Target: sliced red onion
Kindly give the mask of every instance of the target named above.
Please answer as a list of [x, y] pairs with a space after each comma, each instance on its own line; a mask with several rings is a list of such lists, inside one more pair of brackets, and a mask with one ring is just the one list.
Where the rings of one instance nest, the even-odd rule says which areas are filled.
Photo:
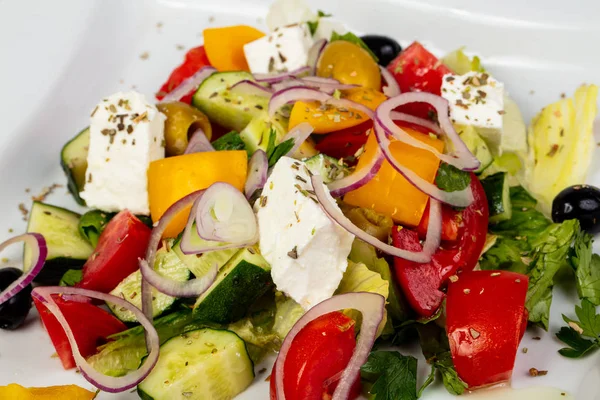
[[262, 86], [256, 82], [248, 80], [243, 80], [231, 86], [230, 92], [235, 94], [246, 95], [252, 95], [265, 97], [269, 97], [272, 95], [272, 91], [268, 88]]
[[210, 152], [215, 150], [206, 136], [204, 132], [200, 127], [195, 131], [194, 131], [189, 141], [184, 154], [198, 153], [203, 152]]
[[307, 87], [290, 87], [276, 92], [271, 98], [269, 104], [269, 115], [274, 116], [277, 111], [285, 105], [297, 102], [298, 101], [318, 101], [325, 104], [331, 105], [338, 108], [353, 109], [365, 114], [372, 120], [374, 116], [374, 112], [366, 106], [346, 99], [337, 99], [316, 89]]
[[297, 77], [301, 75], [310, 73], [311, 69], [307, 66], [296, 69], [293, 71], [274, 74], [265, 74], [261, 73], [253, 74], [253, 75], [257, 82], [276, 83], [286, 79], [290, 77]]
[[423, 252], [432, 256], [439, 247], [441, 243], [442, 229], [442, 214], [440, 202], [432, 198], [430, 198], [429, 218], [426, 237], [425, 243], [423, 245]]
[[390, 112], [390, 118], [394, 121], [403, 121], [422, 126], [429, 130], [433, 133], [440, 135], [443, 133], [438, 125], [431, 121], [426, 119], [417, 117], [412, 115], [395, 111]]
[[397, 96], [397, 95], [401, 94], [401, 90], [396, 80], [390, 72], [385, 67], [379, 66], [381, 73], [382, 77], [384, 78], [385, 84], [383, 88], [383, 92], [386, 96], [391, 97]]
[[290, 139], [294, 139], [294, 146], [284, 155], [289, 155], [293, 156], [294, 154], [307, 139], [314, 130], [314, 129], [308, 122], [304, 122], [299, 124], [295, 127], [282, 138], [282, 143]]
[[338, 81], [334, 79], [315, 77], [306, 77], [300, 79], [306, 86], [315, 88], [328, 94], [333, 94], [337, 90], [344, 90], [351, 89], [357, 87], [357, 85], [343, 84]]
[[313, 46], [309, 50], [307, 59], [307, 63], [311, 70], [312, 75], [316, 74], [316, 69], [321, 55], [328, 42], [326, 39], [322, 38], [314, 42]]
[[247, 199], [249, 200], [256, 191], [262, 189], [267, 180], [268, 164], [268, 159], [266, 154], [262, 149], [258, 149], [253, 154], [249, 161], [248, 168], [248, 176], [245, 185], [244, 192]]
[[293, 77], [289, 77], [291, 78], [272, 84], [271, 87], [275, 93], [276, 92], [277, 92], [287, 88], [294, 87], [301, 87], [308, 86], [305, 81], [302, 80], [298, 78]]
[[[365, 232], [356, 226], [340, 211], [332, 197], [327, 193], [321, 177], [317, 175], [311, 177], [313, 189], [321, 207], [330, 218], [342, 227], [362, 241], [372, 245], [385, 253], [411, 261], [422, 263], [431, 261], [431, 254], [427, 254], [423, 251], [419, 252], [415, 252], [399, 249], [381, 241]], [[434, 240], [433, 236], [430, 241]], [[433, 246], [429, 245], [428, 249]]]
[[389, 148], [390, 142], [383, 127], [376, 121], [374, 125], [375, 134], [380, 147], [387, 161], [391, 164], [393, 168], [401, 174], [418, 189], [429, 196], [442, 202], [457, 207], [466, 207], [472, 203], [473, 199], [473, 195], [470, 186], [462, 191], [447, 192], [442, 190], [433, 184], [429, 183], [409, 168], [405, 167], [396, 160]]
[[[133, 388], [147, 377], [154, 367], [159, 357], [159, 337], [152, 323], [139, 309], [129, 302], [117, 296], [79, 288], [69, 287], [54, 287], [35, 287], [32, 292], [32, 297], [44, 304], [60, 324], [67, 337], [77, 366], [84, 378], [99, 389], [111, 393], [122, 392]], [[84, 296], [114, 304], [132, 312], [145, 330], [148, 350], [148, 354], [140, 368], [122, 377], [113, 377], [105, 375], [95, 370], [85, 359], [81, 354], [72, 330], [60, 309], [52, 297], [54, 295]]]
[[376, 153], [369, 162], [369, 163], [363, 166], [360, 170], [356, 170], [351, 174], [341, 179], [330, 182], [327, 186], [330, 192], [333, 197], [340, 197], [351, 191], [358, 189], [368, 183], [377, 173], [381, 167], [385, 158], [382, 152], [376, 147]]
[[26, 233], [9, 239], [0, 244], [0, 252], [12, 244], [23, 241], [29, 248], [31, 252], [31, 265], [27, 266], [23, 266], [24, 273], [1, 292], [0, 293], [0, 305], [9, 300], [30, 284], [39, 273], [44, 265], [47, 257], [48, 251], [45, 239], [40, 233]]
[[[429, 151], [441, 160], [460, 169], [468, 171], [476, 170], [480, 166], [480, 162], [470, 151], [455, 130], [448, 115], [449, 110], [448, 101], [440, 96], [424, 92], [407, 92], [391, 98], [380, 104], [376, 111], [376, 119], [387, 134], [392, 136], [398, 140], [414, 147]], [[423, 102], [429, 104], [434, 107], [437, 113], [441, 130], [448, 138], [453, 143], [455, 156], [443, 154], [433, 147], [414, 138], [408, 134], [394, 123], [390, 115], [393, 110], [400, 106], [417, 102]]]
[[223, 182], [216, 182], [210, 186], [198, 200], [196, 212], [196, 227], [198, 235], [205, 240], [232, 243], [255, 243], [258, 239], [258, 224], [251, 206], [241, 192], [230, 184]]
[[337, 311], [348, 309], [354, 309], [362, 313], [362, 321], [358, 338], [352, 357], [342, 374], [336, 389], [333, 394], [332, 400], [347, 400], [352, 386], [360, 371], [361, 366], [365, 363], [376, 339], [378, 329], [383, 319], [385, 311], [385, 298], [377, 293], [360, 292], [336, 295], [318, 304], [312, 308], [297, 321], [285, 338], [275, 364], [276, 386], [277, 400], [285, 400], [284, 384], [285, 362], [289, 351], [295, 338], [303, 328], [318, 317]]
[[175, 101], [179, 101], [180, 99], [191, 91], [197, 88], [204, 80], [217, 71], [214, 67], [206, 66], [200, 69], [194, 74], [188, 78], [181, 82], [181, 84], [172, 90], [166, 95], [163, 98], [159, 103], [163, 103]]

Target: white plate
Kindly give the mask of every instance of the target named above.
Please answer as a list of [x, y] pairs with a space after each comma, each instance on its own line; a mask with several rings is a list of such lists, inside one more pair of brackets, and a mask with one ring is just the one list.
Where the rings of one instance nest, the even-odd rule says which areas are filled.
[[[16, 206], [23, 201], [29, 208], [31, 195], [54, 182], [66, 183], [59, 166], [59, 150], [66, 141], [87, 124], [90, 111], [102, 96], [134, 87], [151, 97], [182, 58], [184, 51], [176, 49], [176, 44], [191, 48], [201, 42], [201, 32], [205, 27], [241, 23], [262, 26], [269, 0], [168, 0], [156, 1], [0, 0], [0, 76], [2, 129], [0, 133], [0, 204], [4, 210], [0, 224], [0, 241], [10, 236], [9, 229], [22, 233], [26, 226]], [[544, 105], [557, 99], [561, 93], [571, 94], [576, 86], [584, 82], [600, 83], [600, 54], [596, 48], [600, 40], [600, 27], [597, 23], [600, 6], [595, 0], [571, 2], [542, 0], [492, 2], [459, 0], [396, 1], [390, 0], [313, 0], [312, 6], [332, 13], [357, 31], [385, 34], [398, 38], [405, 44], [417, 38], [438, 54], [466, 44], [468, 49], [481, 55], [485, 66], [506, 85], [528, 119]], [[519, 351], [512, 381], [514, 388], [536, 385], [555, 386], [574, 394], [578, 400], [592, 400], [600, 391], [600, 358], [598, 354], [581, 360], [569, 360], [556, 353], [561, 346], [553, 334], [563, 325], [560, 313], [573, 314], [575, 288], [560, 286], [555, 289], [550, 331], [528, 330], [521, 347], [529, 348], [527, 355]], [[29, 387], [73, 383], [91, 387], [74, 371], [63, 371], [46, 334], [32, 312], [25, 328], [15, 332], [0, 331], [0, 385], [16, 382]], [[267, 398], [266, 372], [258, 375], [256, 384], [238, 398], [247, 400]], [[77, 208], [63, 187], [48, 199], [50, 203]], [[424, 395], [425, 400], [438, 400], [451, 398], [439, 384]], [[600, 157], [596, 157], [589, 182], [600, 184]], [[420, 372], [425, 373], [427, 368], [418, 348], [400, 350], [419, 357]], [[546, 377], [530, 378], [527, 373], [530, 367], [550, 370]], [[102, 393], [101, 399], [134, 399], [137, 395], [126, 393], [112, 396]], [[147, 51], [150, 57], [143, 61], [139, 55]], [[533, 336], [542, 336], [542, 341], [532, 341]]]

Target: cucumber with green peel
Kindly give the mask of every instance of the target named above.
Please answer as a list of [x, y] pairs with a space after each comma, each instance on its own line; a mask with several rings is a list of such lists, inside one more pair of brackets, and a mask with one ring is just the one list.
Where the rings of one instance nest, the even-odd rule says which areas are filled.
[[304, 160], [304, 161], [308, 169], [315, 175], [320, 175], [323, 179], [324, 183], [328, 183], [343, 178], [351, 173], [350, 169], [346, 166], [342, 164], [335, 158], [323, 154], [319, 154]]
[[261, 149], [266, 152], [268, 148], [272, 129], [275, 133], [275, 138], [274, 145], [279, 144], [287, 132], [287, 121], [277, 113], [274, 118], [270, 118], [266, 112], [263, 112], [252, 119], [248, 124], [240, 133], [240, 137], [244, 143], [249, 155], [252, 155], [256, 150]]
[[206, 328], [184, 333], [169, 340], [160, 347], [160, 358], [151, 373], [138, 386], [138, 395], [145, 400], [227, 400], [232, 399], [249, 387], [254, 378], [254, 366], [248, 354], [245, 343], [234, 332]]
[[238, 93], [232, 93], [228, 90], [238, 82], [245, 80], [253, 81], [254, 79], [250, 73], [241, 71], [236, 72], [225, 72], [215, 73], [206, 79], [198, 88], [192, 99], [192, 105], [199, 109], [207, 115], [211, 121], [215, 122], [226, 128], [240, 132], [254, 117], [260, 114], [268, 109], [269, 97], [250, 94], [242, 95]]
[[244, 317], [252, 304], [266, 292], [273, 285], [270, 273], [270, 266], [259, 253], [257, 246], [240, 249], [220, 270], [215, 280], [208, 290], [199, 297], [194, 306], [194, 316], [197, 321], [225, 324], [234, 322]]
[[[182, 282], [187, 281], [190, 277], [190, 271], [171, 247], [174, 241], [174, 239], [166, 240], [163, 246], [157, 252], [154, 267], [155, 270], [162, 275], [173, 280]], [[141, 309], [141, 284], [142, 280], [141, 271], [137, 270], [131, 274], [118, 284], [110, 293], [111, 294], [125, 299], [137, 307]], [[165, 311], [169, 310], [178, 299], [159, 292], [156, 288], [152, 288], [153, 318], [162, 315]], [[134, 314], [130, 311], [113, 304], [106, 303], [115, 316], [124, 322], [138, 322]]]
[[468, 148], [480, 162], [480, 167], [475, 171], [476, 175], [481, 173], [493, 163], [494, 158], [489, 147], [481, 137], [473, 126], [469, 126], [457, 125], [455, 130], [459, 133], [460, 137]]
[[[27, 232], [39, 233], [44, 236], [48, 250], [48, 254], [44, 267], [35, 279], [36, 282], [48, 285], [55, 285], [59, 283], [63, 275], [70, 269], [81, 269], [94, 250], [90, 244], [80, 233], [78, 228], [81, 215], [66, 209], [36, 201], [34, 201], [30, 212]], [[31, 249], [25, 245], [23, 258], [25, 267], [30, 266], [31, 262]]]
[[504, 172], [498, 172], [487, 177], [481, 181], [483, 187], [485, 191], [488, 202], [489, 212], [489, 223], [497, 223], [502, 221], [509, 220], [512, 216], [512, 205], [510, 197], [510, 186], [508, 173]]
[[85, 176], [87, 168], [87, 160], [90, 138], [89, 126], [80, 132], [63, 147], [61, 153], [61, 165], [67, 177], [69, 190], [79, 205], [85, 205], [85, 201], [80, 197], [79, 193], [84, 190], [85, 182]]
[[[180, 247], [181, 239], [181, 234], [175, 241], [172, 248], [174, 252], [192, 273], [197, 277], [203, 276], [209, 271], [212, 266], [216, 265], [220, 270], [240, 249], [226, 249], [207, 252], [197, 255], [187, 255], [183, 253]], [[203, 241], [196, 233], [195, 224], [192, 228], [193, 233], [192, 238], [196, 240]]]

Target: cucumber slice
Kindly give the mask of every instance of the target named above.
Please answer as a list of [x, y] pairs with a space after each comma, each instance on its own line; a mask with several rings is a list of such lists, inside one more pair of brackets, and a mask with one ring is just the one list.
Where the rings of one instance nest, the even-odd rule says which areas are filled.
[[272, 286], [270, 271], [270, 266], [260, 254], [257, 247], [248, 247], [237, 252], [219, 272], [215, 281], [208, 290], [199, 297], [194, 307], [194, 316], [197, 321], [226, 324], [234, 322], [244, 317], [252, 304]]
[[85, 205], [85, 201], [80, 197], [79, 193], [84, 190], [85, 180], [85, 175], [87, 168], [87, 158], [90, 139], [89, 127], [83, 130], [67, 143], [63, 146], [61, 153], [61, 165], [67, 177], [69, 190], [79, 205]]
[[206, 79], [200, 86], [194, 95], [192, 100], [192, 104], [206, 114], [210, 120], [226, 128], [240, 132], [252, 119], [268, 109], [269, 98], [265, 96], [232, 94], [228, 91], [233, 85], [243, 80], [254, 80], [252, 75], [247, 72], [240, 71], [238, 72], [227, 72], [215, 73]]
[[459, 134], [461, 138], [469, 149], [481, 163], [480, 168], [473, 172], [477, 174], [481, 173], [493, 163], [494, 159], [488, 145], [486, 143], [479, 135], [473, 126], [468, 126], [456, 125], [456, 130]]
[[335, 180], [343, 178], [351, 173], [350, 172], [349, 168], [340, 164], [338, 160], [332, 157], [323, 154], [319, 154], [304, 161], [308, 169], [315, 175], [320, 175], [323, 179], [324, 183], [329, 183]]
[[[217, 265], [220, 270], [240, 249], [226, 249], [207, 252], [197, 255], [184, 255], [180, 248], [181, 236], [180, 234], [173, 245], [173, 250], [178, 257], [195, 276], [200, 277], [206, 274], [212, 266]], [[196, 240], [203, 240], [196, 235], [195, 235]], [[191, 231], [196, 232], [194, 224]]]
[[[35, 279], [36, 282], [51, 285], [58, 284], [64, 273], [70, 269], [80, 269], [92, 253], [94, 249], [90, 244], [80, 233], [78, 227], [81, 215], [66, 209], [34, 201], [29, 218], [27, 232], [34, 232], [42, 234], [45, 238], [48, 249], [48, 255], [44, 267]], [[24, 252], [24, 266], [30, 266], [31, 260], [31, 249], [25, 245]]]
[[505, 172], [499, 172], [485, 178], [481, 182], [487, 197], [489, 209], [489, 223], [497, 223], [505, 220], [509, 220], [512, 216], [512, 206], [510, 198], [510, 187], [508, 174]]
[[155, 367], [145, 380], [138, 385], [138, 393], [143, 400], [173, 400], [177, 399], [186, 400], [227, 400], [233, 398], [250, 386], [254, 378], [254, 366], [248, 354], [245, 343], [235, 333], [225, 330], [216, 330], [207, 328], [184, 333], [169, 340], [160, 347], [160, 357]]
[[267, 151], [271, 131], [272, 129], [276, 132], [275, 141], [275, 145], [279, 144], [287, 131], [287, 121], [278, 114], [274, 118], [270, 118], [266, 112], [264, 112], [259, 115], [255, 116], [240, 133], [240, 136], [250, 156], [257, 150], [260, 149]]
[[[171, 247], [174, 241], [174, 239], [165, 241], [164, 246], [157, 251], [154, 269], [164, 276], [174, 280], [183, 282], [190, 278], [190, 271]], [[113, 289], [110, 294], [121, 297], [130, 302], [137, 307], [141, 309], [141, 284], [142, 280], [141, 271], [137, 270], [128, 276]], [[160, 292], [156, 288], [152, 288], [152, 293], [153, 317], [157, 317], [169, 309], [178, 299], [170, 296]], [[112, 312], [123, 322], [137, 322], [135, 315], [130, 311], [113, 304], [107, 303]]]

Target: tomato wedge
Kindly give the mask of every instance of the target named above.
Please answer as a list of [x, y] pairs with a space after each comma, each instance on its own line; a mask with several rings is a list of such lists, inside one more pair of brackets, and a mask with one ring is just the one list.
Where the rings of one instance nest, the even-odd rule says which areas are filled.
[[[97, 347], [105, 342], [107, 337], [127, 329], [126, 325], [108, 312], [92, 304], [74, 301], [68, 301], [57, 295], [53, 295], [54, 300], [66, 319], [72, 331], [80, 352], [84, 358], [96, 353]], [[66, 334], [58, 321], [44, 305], [34, 298], [34, 303], [40, 315], [43, 325], [48, 333], [62, 364], [64, 369], [70, 369], [76, 366]]]
[[473, 271], [458, 275], [458, 279], [449, 282], [446, 306], [446, 326], [454, 365], [459, 376], [472, 388], [485, 386], [509, 380], [511, 376], [518, 348], [523, 332], [523, 327], [527, 317], [525, 302], [528, 285], [528, 276], [506, 271]]
[[369, 120], [358, 125], [348, 128], [324, 135], [322, 135], [322, 139], [316, 144], [315, 148], [320, 152], [337, 159], [344, 158], [353, 157], [362, 146], [366, 144], [368, 138], [367, 131], [372, 128], [373, 124], [371, 120]]
[[[418, 42], [414, 42], [397, 56], [387, 67], [398, 83], [402, 92], [420, 91], [440, 95], [443, 75], [453, 72], [440, 61], [440, 60], [427, 50]], [[415, 103], [402, 106], [398, 110], [406, 113], [424, 118], [429, 118], [434, 109], [426, 104]]]
[[[445, 285], [450, 277], [460, 271], [464, 272], [471, 271], [476, 265], [485, 244], [489, 214], [487, 200], [482, 186], [479, 180], [475, 175], [471, 173], [471, 187], [474, 197], [473, 203], [460, 212], [461, 225], [458, 230], [456, 242], [438, 249], [432, 257], [431, 262], [422, 264], [395, 257], [394, 266], [398, 283], [402, 288], [411, 307], [420, 315], [426, 317], [432, 316], [440, 306], [445, 295], [441, 290]], [[394, 246], [403, 249], [413, 251], [422, 251], [422, 246], [419, 239], [418, 232], [407, 228], [392, 229], [392, 237]]]
[[94, 252], [83, 267], [83, 276], [77, 287], [108, 293], [113, 289], [126, 277], [139, 268], [139, 258], [144, 258], [152, 230], [127, 210], [123, 210], [111, 219], [100, 236], [98, 244]]
[[[459, 228], [461, 223], [462, 215], [460, 212], [447, 205], [443, 204], [442, 207], [442, 234], [441, 236], [443, 241], [455, 241], [457, 240]], [[427, 234], [429, 219], [429, 203], [428, 203], [417, 229], [420, 238], [425, 239]]]
[[[337, 381], [326, 387], [325, 385], [328, 380], [345, 369], [352, 355], [356, 345], [355, 334], [355, 321], [340, 312], [333, 312], [317, 318], [304, 327], [295, 338], [286, 358], [284, 368], [284, 389], [287, 400], [323, 400], [331, 397], [337, 385]], [[277, 400], [275, 381], [276, 377], [274, 365], [270, 379], [270, 400]], [[360, 395], [360, 377], [357, 376], [356, 382], [353, 386], [350, 398], [354, 399]]]
[[[160, 100], [183, 82], [187, 78], [191, 76], [198, 71], [202, 67], [211, 65], [205, 51], [204, 46], [199, 46], [189, 50], [185, 56], [184, 62], [172, 71], [168, 79], [161, 87], [159, 91], [156, 95], [156, 99]], [[192, 96], [196, 90], [194, 89], [180, 100], [190, 105]]]

